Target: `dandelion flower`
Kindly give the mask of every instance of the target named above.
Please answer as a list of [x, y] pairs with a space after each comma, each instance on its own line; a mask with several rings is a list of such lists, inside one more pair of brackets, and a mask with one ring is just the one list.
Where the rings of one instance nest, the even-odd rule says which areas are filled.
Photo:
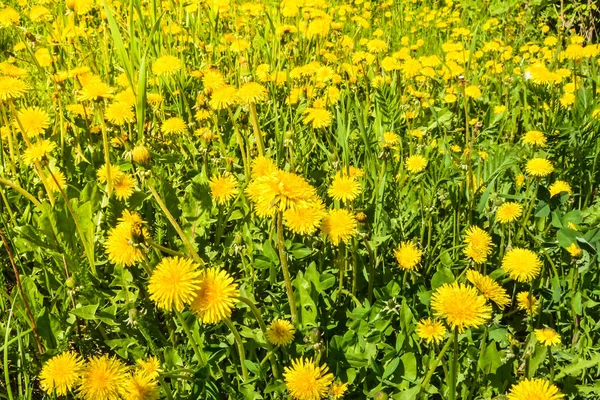
[[231, 175], [226, 175], [222, 176], [215, 176], [209, 180], [209, 186], [211, 191], [211, 195], [215, 202], [220, 205], [223, 205], [236, 196], [238, 192], [238, 183], [236, 179]]
[[436, 316], [444, 318], [449, 325], [462, 333], [467, 328], [480, 326], [491, 317], [491, 307], [486, 302], [485, 297], [479, 294], [476, 289], [456, 282], [449, 284], [445, 284], [436, 290], [433, 294], [431, 300], [431, 306]]
[[240, 88], [237, 92], [237, 97], [240, 102], [244, 104], [252, 104], [260, 102], [266, 100], [268, 97], [268, 92], [266, 88], [262, 85], [256, 82], [248, 82], [240, 87]]
[[532, 294], [526, 291], [518, 293], [516, 297], [517, 299], [518, 308], [526, 311], [528, 315], [533, 315], [537, 313], [537, 298]]
[[51, 191], [56, 193], [60, 193], [60, 190], [65, 188], [67, 184], [65, 175], [61, 171], [52, 169], [52, 175], [48, 174], [47, 179], [47, 183], [46, 181], [48, 187]]
[[360, 193], [360, 185], [358, 181], [353, 177], [341, 175], [336, 175], [330, 186], [328, 190], [328, 195], [336, 201], [349, 202], [353, 201]]
[[538, 177], [544, 177], [552, 173], [554, 169], [553, 165], [549, 160], [542, 158], [533, 158], [527, 162], [526, 167], [526, 172], [531, 175]]
[[159, 359], [153, 356], [151, 356], [146, 359], [141, 359], [137, 360], [136, 367], [139, 372], [143, 374], [148, 376], [153, 379], [157, 378], [162, 371]]
[[226, 85], [213, 90], [209, 103], [212, 109], [217, 110], [222, 110], [227, 108], [236, 104], [237, 100], [237, 92], [234, 86]]
[[496, 213], [496, 217], [497, 221], [503, 224], [513, 222], [517, 220], [522, 214], [522, 205], [514, 202], [504, 202], [498, 209]]
[[49, 140], [44, 139], [30, 145], [30, 147], [25, 150], [22, 156], [23, 160], [26, 164], [32, 164], [36, 162], [39, 162], [46, 158], [56, 147], [55, 143]]
[[184, 120], [178, 117], [173, 117], [164, 121], [161, 127], [161, 131], [166, 135], [177, 134], [182, 134], [187, 132], [187, 126]]
[[17, 114], [19, 120], [14, 122], [15, 129], [21, 130], [21, 126], [23, 129], [25, 134], [30, 137], [44, 133], [45, 129], [47, 129], [50, 123], [50, 118], [47, 112], [38, 107], [31, 107], [20, 110]]
[[41, 388], [50, 395], [54, 393], [59, 396], [63, 396], [72, 390], [79, 381], [83, 367], [83, 361], [80, 355], [70, 351], [58, 355], [45, 362], [39, 377]]
[[574, 242], [570, 244], [566, 249], [569, 253], [571, 256], [576, 258], [580, 257], [583, 253], [581, 249], [577, 244], [577, 243]]
[[394, 250], [394, 254], [399, 265], [402, 269], [407, 270], [415, 270], [418, 264], [420, 263], [422, 255], [422, 251], [416, 247], [413, 243], [409, 242], [401, 242], [398, 247], [398, 248]]
[[134, 113], [131, 105], [125, 102], [115, 102], [108, 106], [105, 112], [105, 118], [110, 122], [115, 125], [120, 126], [126, 123], [130, 123], [134, 121]]
[[465, 95], [470, 98], [477, 99], [481, 97], [482, 95], [481, 89], [477, 86], [476, 85], [472, 85], [465, 88]]
[[490, 277], [482, 275], [482, 274], [474, 270], [468, 270], [466, 274], [467, 280], [475, 286], [483, 296], [484, 295], [488, 300], [492, 301], [502, 308], [510, 303], [510, 299], [506, 292], [506, 290]]
[[325, 208], [321, 200], [315, 199], [304, 206], [286, 210], [283, 214], [283, 224], [296, 234], [306, 235], [314, 233], [318, 228], [322, 220], [326, 214]]
[[151, 157], [151, 156], [150, 152], [146, 146], [142, 145], [138, 145], [133, 148], [131, 153], [133, 161], [138, 164], [147, 164]]
[[508, 273], [511, 279], [521, 282], [528, 282], [537, 277], [541, 270], [542, 263], [538, 256], [531, 250], [520, 248], [513, 248], [506, 253], [502, 261], [502, 269]]
[[132, 175], [123, 173], [118, 177], [114, 180], [114, 185], [113, 190], [114, 188], [115, 197], [119, 200], [125, 200], [129, 199], [134, 192], [135, 180]]
[[554, 330], [550, 328], [543, 328], [541, 329], [535, 329], [534, 333], [535, 333], [536, 340], [546, 346], [550, 346], [557, 345], [561, 343], [561, 338], [559, 334]]
[[550, 185], [549, 189], [551, 197], [552, 197], [561, 193], [564, 192], [568, 193], [569, 195], [572, 194], [572, 189], [569, 183], [566, 182], [561, 180], [557, 180], [552, 184]]
[[329, 211], [329, 212], [322, 222], [322, 231], [326, 234], [329, 241], [335, 246], [339, 245], [340, 242], [348, 243], [350, 239], [356, 235], [357, 221], [353, 213], [344, 209], [335, 209]]
[[143, 260], [144, 254], [141, 244], [148, 233], [141, 229], [137, 231], [133, 229], [131, 224], [121, 223], [109, 231], [107, 239], [104, 244], [109, 261], [117, 265], [124, 266], [131, 266]]
[[20, 79], [8, 76], [2, 76], [0, 79], [0, 101], [4, 101], [18, 98], [22, 97], [29, 88], [27, 84]]
[[157, 381], [153, 378], [140, 372], [138, 372], [130, 375], [122, 386], [121, 393], [123, 400], [157, 400], [160, 398], [159, 389]]
[[105, 356], [94, 356], [89, 359], [83, 370], [81, 382], [79, 388], [79, 396], [85, 400], [116, 400], [120, 399], [120, 389], [127, 380], [127, 367], [120, 361], [114, 357]]
[[107, 84], [103, 82], [98, 78], [96, 79], [92, 79], [84, 84], [77, 97], [77, 101], [99, 101], [108, 98], [112, 97], [113, 89]]
[[507, 400], [557, 400], [561, 399], [565, 396], [560, 393], [558, 388], [547, 380], [540, 378], [536, 378], [532, 379], [525, 379], [519, 383], [512, 386], [507, 396], [506, 395]]
[[309, 359], [300, 358], [292, 361], [291, 366], [284, 368], [284, 377], [287, 388], [292, 398], [298, 400], [318, 400], [327, 396], [329, 388], [334, 378], [332, 374], [328, 372], [328, 367], [325, 365], [319, 367], [313, 360]]
[[424, 340], [428, 343], [437, 343], [441, 342], [444, 338], [447, 331], [444, 325], [438, 321], [433, 320], [430, 318], [426, 318], [428, 319], [423, 319], [417, 323], [416, 330], [418, 337]]
[[405, 162], [405, 167], [409, 172], [414, 173], [418, 173], [422, 171], [427, 167], [428, 161], [424, 156], [418, 155], [415, 155], [408, 157]]
[[201, 273], [198, 269], [198, 265], [191, 260], [178, 257], [166, 257], [155, 268], [149, 281], [149, 288], [150, 298], [156, 303], [158, 307], [166, 311], [183, 310], [185, 304], [191, 304], [195, 297], [197, 291], [200, 287], [200, 279]]
[[259, 156], [252, 161], [251, 168], [251, 178], [257, 178], [270, 175], [279, 169], [272, 160], [264, 156]]
[[170, 76], [181, 70], [182, 66], [181, 60], [177, 57], [170, 55], [166, 55], [157, 59], [152, 65], [152, 70], [156, 75], [161, 76]]
[[532, 145], [542, 146], [542, 147], [546, 145], [546, 139], [545, 135], [541, 132], [536, 130], [534, 130], [526, 132], [522, 140], [525, 144]]
[[215, 268], [209, 268], [202, 270], [199, 277], [200, 281], [195, 298], [191, 305], [191, 309], [204, 324], [212, 324], [217, 323], [231, 316], [232, 310], [235, 305], [235, 299], [239, 294], [238, 288], [233, 278], [226, 271]]
[[467, 230], [464, 242], [467, 245], [463, 252], [476, 263], [482, 263], [486, 261], [488, 256], [492, 251], [492, 238], [487, 232], [476, 226], [472, 226]]
[[269, 342], [274, 345], [279, 346], [285, 346], [289, 345], [292, 341], [294, 337], [295, 333], [295, 329], [289, 321], [277, 319], [272, 322], [269, 326], [266, 332], [266, 337]]
[[393, 132], [384, 132], [383, 137], [383, 145], [381, 145], [385, 148], [390, 148], [400, 143], [400, 136], [397, 134]]
[[335, 400], [343, 398], [343, 397], [346, 392], [348, 387], [348, 383], [343, 383], [335, 381], [331, 386], [329, 392], [330, 397]]
[[312, 108], [308, 107], [304, 112], [305, 116], [302, 122], [306, 125], [311, 125], [314, 129], [325, 128], [331, 125], [333, 117], [331, 112], [323, 108]]
[[110, 173], [110, 178], [113, 183], [118, 179], [124, 174], [117, 165], [113, 165], [111, 164], [109, 168], [105, 163], [103, 166], [98, 169], [97, 174], [97, 178], [100, 183], [106, 183], [108, 180], [109, 171]]

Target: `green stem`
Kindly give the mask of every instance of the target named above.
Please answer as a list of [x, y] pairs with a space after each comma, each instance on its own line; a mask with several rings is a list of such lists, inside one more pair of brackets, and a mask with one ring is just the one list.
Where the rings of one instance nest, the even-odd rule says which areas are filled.
[[240, 359], [240, 362], [242, 370], [242, 374], [244, 381], [248, 381], [249, 377], [247, 369], [245, 362], [245, 351], [242, 339], [237, 330], [230, 319], [228, 318], [223, 321], [229, 328], [233, 334], [237, 347]]
[[433, 363], [431, 364], [427, 373], [421, 384], [421, 393], [425, 392], [429, 384], [431, 378], [437, 367], [440, 363], [445, 354], [454, 340], [454, 336], [450, 336], [449, 338]]
[[475, 366], [475, 372], [473, 376], [473, 379], [471, 383], [471, 387], [467, 396], [467, 400], [469, 400], [474, 392], [476, 387], [479, 373], [479, 366], [483, 359], [486, 346], [487, 342], [488, 330], [487, 324], [484, 329], [483, 338], [482, 336], [479, 355], [477, 363]]
[[175, 313], [177, 317], [189, 339], [191, 345], [196, 356], [198, 362], [200, 366], [205, 366], [206, 362], [202, 352], [200, 350], [193, 335], [184, 318], [179, 310], [175, 309]]
[[1, 183], [14, 189], [22, 195], [31, 201], [38, 209], [42, 210], [42, 204], [32, 195], [24, 189], [18, 185], [11, 181], [0, 178], [0, 183]]
[[554, 358], [552, 352], [552, 347], [548, 348], [548, 352], [550, 365], [550, 383], [554, 383], [555, 373], [554, 364]]
[[283, 216], [282, 212], [278, 212], [277, 217], [277, 228], [278, 246], [280, 261], [282, 267], [287, 296], [290, 304], [290, 310], [292, 322], [295, 325], [298, 321], [297, 312], [292, 285], [290, 274], [287, 263], [287, 257], [285, 253], [284, 239], [283, 234]]
[[459, 355], [458, 350], [458, 328], [455, 328], [453, 333], [454, 339], [454, 352], [450, 370], [449, 373], [449, 393], [448, 400], [455, 400], [457, 396], [456, 395], [457, 384], [458, 370], [458, 359]]

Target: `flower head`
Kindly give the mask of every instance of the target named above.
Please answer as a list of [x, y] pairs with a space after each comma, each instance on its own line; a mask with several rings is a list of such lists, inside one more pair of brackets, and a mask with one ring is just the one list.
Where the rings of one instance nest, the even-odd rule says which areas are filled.
[[158, 307], [166, 311], [178, 310], [179, 311], [183, 310], [185, 304], [190, 304], [196, 298], [196, 292], [200, 287], [201, 277], [201, 273], [198, 269], [198, 265], [191, 260], [178, 257], [166, 257], [155, 268], [149, 281], [149, 287], [150, 299], [154, 301]]
[[566, 182], [561, 180], [558, 180], [553, 183], [552, 183], [549, 188], [551, 198], [552, 197], [559, 194], [563, 192], [565, 192], [569, 194], [572, 194], [572, 189], [569, 183]]
[[39, 376], [41, 388], [48, 394], [55, 394], [59, 396], [63, 396], [73, 389], [79, 381], [83, 367], [83, 361], [80, 355], [70, 351], [58, 355], [45, 362]]
[[116, 400], [120, 399], [120, 391], [127, 379], [127, 367], [120, 361], [114, 357], [104, 356], [94, 356], [90, 358], [84, 368], [82, 375], [81, 383], [79, 387], [79, 396], [85, 400]]
[[337, 201], [348, 202], [353, 201], [360, 193], [360, 185], [358, 181], [353, 177], [340, 174], [336, 175], [330, 186], [328, 190], [328, 195], [332, 198]]
[[251, 176], [253, 179], [262, 177], [270, 175], [277, 171], [278, 169], [274, 162], [270, 159], [264, 156], [259, 156], [252, 161], [251, 170]]
[[496, 213], [496, 217], [497, 221], [503, 224], [513, 222], [517, 220], [522, 214], [522, 205], [514, 202], [504, 202], [498, 209]]
[[31, 144], [31, 146], [26, 149], [23, 154], [23, 161], [27, 164], [32, 164], [41, 161], [47, 157], [50, 153], [50, 152], [56, 148], [56, 143], [46, 139], [42, 140], [39, 140], [35, 143]]
[[334, 378], [332, 374], [328, 372], [328, 367], [325, 365], [319, 367], [313, 360], [309, 359], [300, 358], [292, 361], [291, 366], [285, 367], [284, 376], [286, 386], [292, 398], [298, 400], [318, 400], [326, 397], [330, 386]]
[[293, 340], [295, 333], [295, 329], [291, 323], [287, 320], [275, 319], [269, 326], [266, 333], [266, 337], [269, 342], [274, 345], [279, 346], [286, 346], [290, 344]]
[[180, 70], [182, 66], [181, 60], [177, 57], [170, 55], [166, 55], [159, 58], [154, 62], [152, 66], [152, 70], [156, 75], [161, 76], [169, 76], [174, 74]]
[[200, 281], [195, 298], [191, 305], [191, 309], [204, 324], [212, 324], [217, 323], [231, 316], [232, 309], [235, 305], [235, 299], [239, 294], [237, 286], [233, 279], [226, 271], [215, 268], [209, 268], [202, 270], [199, 277]]
[[550, 161], [544, 158], [533, 158], [527, 162], [526, 167], [526, 172], [531, 175], [538, 177], [544, 177], [550, 174], [554, 171], [554, 167]]
[[136, 364], [136, 370], [143, 374], [148, 376], [154, 379], [162, 372], [160, 363], [159, 359], [153, 356], [151, 356], [146, 359], [141, 359], [137, 360]]
[[417, 335], [422, 339], [427, 341], [427, 343], [437, 342], [441, 342], [444, 338], [447, 331], [445, 327], [441, 322], [427, 318], [428, 319], [423, 319], [417, 323], [416, 330]]
[[513, 248], [506, 253], [502, 261], [502, 268], [508, 273], [511, 278], [520, 282], [527, 282], [537, 277], [541, 269], [542, 263], [538, 256], [531, 250], [520, 248]]
[[4, 101], [12, 99], [20, 98], [29, 88], [27, 84], [21, 80], [17, 78], [9, 76], [2, 76], [0, 79], [0, 101]]
[[467, 230], [464, 242], [466, 246], [463, 252], [476, 263], [482, 263], [486, 261], [488, 256], [492, 251], [492, 238], [487, 232], [476, 226], [472, 226]]
[[283, 214], [283, 222], [285, 226], [289, 228], [292, 232], [303, 235], [313, 234], [318, 228], [322, 220], [326, 214], [325, 207], [320, 199], [316, 199], [312, 201], [309, 201], [306, 205], [286, 210]]
[[475, 286], [487, 299], [492, 301], [500, 307], [504, 307], [510, 303], [510, 297], [507, 295], [506, 290], [491, 278], [480, 273], [474, 270], [468, 270], [466, 274], [467, 280]]
[[116, 227], [109, 231], [107, 240], [105, 242], [105, 248], [109, 261], [117, 265], [124, 266], [131, 266], [143, 260], [144, 254], [142, 246], [140, 246], [149, 235], [149, 233], [143, 226], [143, 221], [139, 214], [130, 212], [126, 210]]
[[138, 371], [131, 374], [124, 383], [121, 390], [121, 394], [124, 400], [158, 400], [160, 397], [158, 384], [155, 378]]
[[306, 125], [311, 125], [314, 129], [325, 128], [331, 125], [333, 118], [331, 112], [323, 108], [309, 108], [304, 111], [305, 117], [302, 122]]
[[518, 308], [526, 311], [528, 315], [533, 315], [537, 313], [537, 298], [532, 294], [526, 291], [517, 293], [517, 300]]
[[222, 110], [236, 104], [237, 100], [237, 93], [236, 89], [232, 86], [228, 85], [224, 85], [215, 89], [212, 93], [211, 98], [209, 102], [210, 106], [215, 110]]
[[21, 110], [17, 113], [18, 119], [13, 122], [16, 129], [21, 130], [21, 126], [23, 129], [25, 134], [29, 137], [41, 134], [47, 129], [50, 123], [50, 118], [47, 112], [38, 107], [29, 107]]
[[266, 100], [268, 97], [268, 92], [264, 86], [259, 83], [255, 82], [248, 82], [240, 87], [237, 93], [237, 97], [240, 103], [247, 104], [251, 104], [260, 102]]
[[143, 145], [139, 145], [137, 146], [136, 146], [132, 149], [131, 156], [134, 162], [138, 164], [147, 164], [151, 157], [151, 154], [147, 147]]
[[336, 381], [331, 386], [329, 392], [330, 397], [335, 400], [343, 398], [343, 397], [346, 392], [348, 387], [348, 383], [343, 383]]
[[546, 346], [550, 346], [557, 345], [561, 343], [561, 338], [559, 334], [553, 329], [549, 328], [543, 328], [541, 329], [535, 329], [534, 334], [535, 332], [536, 340]]
[[177, 134], [182, 134], [187, 132], [187, 126], [184, 120], [178, 117], [173, 117], [164, 121], [161, 127], [161, 131], [166, 135]]
[[399, 265], [401, 269], [408, 270], [414, 270], [420, 262], [422, 255], [422, 251], [415, 246], [412, 242], [401, 242], [396, 250], [394, 248], [394, 254]]
[[541, 146], [542, 147], [546, 145], [546, 139], [545, 135], [541, 132], [539, 131], [534, 130], [526, 132], [522, 140], [523, 140], [524, 144]]
[[327, 236], [328, 240], [336, 247], [341, 242], [347, 243], [350, 239], [356, 235], [357, 221], [355, 215], [350, 211], [343, 209], [335, 209], [329, 211], [327, 215], [324, 219], [321, 227], [323, 231]]
[[238, 192], [238, 183], [236, 179], [231, 175], [226, 175], [222, 176], [214, 176], [209, 182], [209, 186], [211, 191], [211, 195], [217, 204], [222, 205], [226, 203], [234, 197]]
[[507, 400], [557, 400], [561, 399], [565, 396], [560, 393], [558, 388], [545, 379], [539, 378], [535, 378], [533, 379], [525, 379], [519, 383], [512, 386], [507, 396]]
[[405, 167], [409, 172], [414, 173], [418, 173], [422, 171], [427, 167], [428, 161], [424, 156], [418, 155], [415, 155], [408, 157], [405, 162]]
[[105, 118], [110, 122], [115, 125], [120, 126], [126, 123], [131, 123], [135, 119], [131, 104], [124, 102], [115, 102], [108, 106], [105, 112]]
[[431, 306], [435, 315], [444, 318], [449, 325], [453, 328], [457, 328], [459, 332], [463, 332], [465, 328], [475, 327], [479, 326], [491, 317], [491, 307], [486, 303], [486, 299], [478, 293], [476, 289], [456, 282], [449, 284], [445, 284], [436, 290], [433, 294], [431, 300]]
[[134, 192], [135, 180], [133, 176], [129, 174], [123, 173], [118, 176], [114, 181], [114, 189], [115, 197], [119, 200], [127, 200]]

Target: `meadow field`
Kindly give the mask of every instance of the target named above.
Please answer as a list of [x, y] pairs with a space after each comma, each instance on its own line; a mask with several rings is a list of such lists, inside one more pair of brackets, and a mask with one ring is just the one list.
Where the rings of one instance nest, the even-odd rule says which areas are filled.
[[93, 400], [219, 399], [532, 400], [600, 399], [600, 196], [600, 133], [598, 9], [594, 1], [504, 0], [3, 0], [0, 13], [0, 400], [74, 399]]

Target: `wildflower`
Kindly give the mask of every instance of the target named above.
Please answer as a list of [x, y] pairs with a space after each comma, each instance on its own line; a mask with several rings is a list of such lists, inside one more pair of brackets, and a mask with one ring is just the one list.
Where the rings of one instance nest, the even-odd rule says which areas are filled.
[[327, 236], [329, 241], [335, 246], [339, 245], [340, 242], [348, 243], [350, 239], [356, 235], [357, 221], [353, 213], [344, 209], [330, 210], [324, 219], [321, 227], [323, 231]]
[[530, 250], [521, 248], [513, 248], [506, 253], [502, 261], [502, 269], [508, 273], [511, 278], [520, 282], [528, 282], [535, 278], [540, 273], [542, 262], [536, 254]]
[[47, 112], [38, 107], [29, 107], [21, 110], [17, 113], [18, 119], [14, 123], [15, 128], [19, 130], [23, 129], [24, 133], [29, 137], [41, 134], [47, 129], [50, 123], [50, 118]]
[[476, 99], [480, 98], [482, 95], [481, 91], [479, 87], [475, 85], [472, 85], [465, 88], [465, 94], [466, 96], [471, 98]]
[[390, 148], [400, 143], [400, 136], [393, 132], [384, 132], [383, 137], [383, 145], [381, 145], [385, 148]]
[[545, 379], [539, 378], [535, 378], [531, 379], [525, 379], [519, 383], [512, 386], [507, 396], [507, 400], [530, 400], [534, 399], [539, 400], [557, 400], [561, 399], [565, 396], [560, 393], [558, 388]]
[[120, 391], [127, 379], [127, 367], [120, 361], [114, 357], [104, 356], [92, 356], [88, 361], [83, 370], [81, 382], [79, 388], [79, 396], [85, 400], [116, 400], [120, 399]]
[[140, 372], [137, 372], [130, 375], [124, 383], [121, 390], [121, 394], [124, 400], [157, 400], [160, 398], [159, 389], [157, 381], [153, 378]]
[[340, 174], [335, 176], [328, 190], [328, 195], [336, 201], [349, 202], [353, 201], [360, 193], [360, 183], [353, 177]]
[[431, 306], [436, 316], [444, 318], [449, 325], [461, 332], [466, 328], [475, 327], [479, 326], [491, 317], [491, 307], [487, 305], [485, 297], [479, 295], [476, 289], [456, 282], [449, 284], [445, 284], [436, 290], [433, 294], [431, 300]]
[[433, 320], [430, 318], [426, 318], [428, 319], [423, 319], [417, 323], [416, 330], [417, 335], [428, 343], [437, 343], [441, 342], [444, 338], [447, 331], [444, 325], [438, 321]]
[[33, 144], [24, 151], [23, 156], [23, 161], [27, 164], [32, 164], [44, 160], [56, 147], [56, 143], [49, 140], [43, 139], [45, 140], [40, 140]]
[[117, 265], [126, 266], [131, 266], [143, 260], [144, 256], [143, 248], [141, 246], [145, 237], [149, 237], [149, 233], [143, 227], [143, 222], [140, 216], [136, 213], [131, 213], [126, 210], [123, 215], [124, 219], [114, 228], [109, 231], [107, 239], [104, 245], [109, 261]]
[[127, 200], [134, 192], [135, 180], [133, 176], [129, 174], [122, 173], [118, 177], [113, 180], [114, 184], [113, 190], [114, 188], [115, 197], [119, 200]]
[[519, 204], [514, 202], [505, 202], [500, 206], [496, 212], [496, 218], [499, 222], [504, 224], [516, 221], [522, 214], [523, 207]]
[[292, 341], [294, 337], [295, 333], [295, 329], [289, 321], [285, 320], [275, 319], [269, 326], [266, 332], [266, 337], [269, 342], [274, 345], [279, 346], [285, 346], [289, 345]]
[[548, 175], [553, 172], [554, 168], [551, 162], [546, 159], [542, 158], [533, 158], [527, 162], [526, 167], [526, 171], [530, 174], [537, 177], [544, 177]]
[[304, 111], [305, 117], [302, 122], [306, 125], [311, 124], [314, 129], [325, 128], [331, 125], [332, 121], [332, 114], [328, 110], [321, 108], [308, 108]]
[[553, 197], [563, 192], [565, 192], [569, 194], [569, 195], [572, 194], [572, 190], [570, 184], [566, 182], [561, 180], [556, 181], [550, 185], [549, 189], [551, 197]]
[[79, 355], [71, 351], [67, 351], [56, 356], [45, 362], [39, 376], [41, 388], [49, 395], [55, 394], [59, 396], [64, 396], [74, 389], [76, 384], [78, 384], [83, 368], [83, 360]]
[[235, 299], [239, 294], [237, 286], [233, 279], [226, 271], [215, 268], [206, 268], [200, 272], [198, 288], [196, 292], [195, 297], [191, 305], [191, 309], [204, 324], [212, 324], [217, 323], [231, 316], [232, 309], [235, 305]]
[[572, 257], [576, 258], [580, 257], [583, 253], [581, 249], [577, 244], [578, 243], [574, 242], [570, 244], [566, 249]]
[[142, 145], [138, 145], [133, 148], [131, 153], [133, 161], [138, 164], [147, 164], [151, 157], [151, 156], [150, 152], [146, 146]]
[[414, 173], [418, 173], [424, 170], [426, 167], [428, 163], [427, 159], [423, 156], [419, 155], [414, 155], [409, 157], [408, 157], [405, 162], [405, 167], [409, 172]]
[[47, 185], [49, 190], [56, 193], [60, 193], [60, 190], [65, 188], [67, 184], [65, 175], [59, 170], [51, 169], [52, 175], [48, 174], [47, 181]]
[[278, 169], [274, 162], [270, 159], [264, 156], [259, 156], [252, 161], [251, 168], [251, 176], [253, 179], [262, 177], [270, 175], [278, 170]]
[[526, 311], [528, 315], [533, 315], [537, 313], [537, 298], [532, 294], [526, 291], [517, 293], [517, 300], [518, 308]]
[[238, 182], [233, 176], [229, 175], [223, 176], [214, 176], [209, 182], [209, 186], [211, 191], [211, 195], [217, 204], [222, 205], [233, 198], [238, 192]]
[[399, 265], [401, 269], [408, 270], [415, 270], [418, 264], [420, 263], [422, 255], [422, 251], [416, 247], [413, 243], [409, 242], [401, 242], [398, 247], [398, 248], [394, 250], [394, 254]]
[[474, 270], [468, 270], [466, 274], [467, 280], [474, 285], [485, 298], [492, 301], [502, 308], [510, 303], [510, 299], [506, 292], [506, 290], [490, 277], [482, 275], [482, 274]]
[[224, 85], [215, 89], [212, 93], [211, 98], [209, 102], [210, 106], [215, 110], [222, 110], [236, 104], [237, 100], [237, 93], [236, 89], [232, 86], [228, 85]]
[[105, 112], [105, 118], [110, 122], [115, 125], [120, 126], [126, 123], [130, 123], [134, 121], [134, 113], [131, 105], [125, 102], [115, 102], [108, 106]]
[[170, 55], [166, 55], [157, 59], [152, 65], [152, 71], [158, 76], [170, 76], [181, 70], [182, 66], [181, 60], [177, 57]]
[[164, 134], [168, 135], [175, 134], [182, 134], [187, 132], [187, 126], [184, 120], [178, 117], [173, 117], [166, 120], [162, 123], [161, 130]]
[[136, 370], [143, 374], [148, 376], [153, 379], [157, 378], [162, 371], [161, 368], [159, 359], [153, 356], [151, 356], [146, 359], [138, 359], [136, 363]]
[[88, 81], [84, 83], [82, 88], [79, 92], [77, 99], [79, 101], [99, 101], [108, 98], [112, 97], [113, 89], [107, 84], [101, 81], [101, 79], [95, 76]]
[[240, 102], [244, 104], [248, 104], [257, 103], [266, 100], [268, 97], [268, 92], [265, 87], [258, 83], [254, 82], [248, 82], [240, 87], [240, 88], [237, 92], [237, 97]]
[[150, 295], [150, 299], [154, 301], [158, 307], [166, 311], [183, 310], [185, 304], [190, 304], [195, 299], [196, 291], [200, 288], [201, 278], [201, 273], [198, 269], [198, 265], [191, 260], [178, 257], [168, 257], [163, 259], [155, 268], [150, 278], [148, 288]]
[[108, 181], [109, 171], [110, 173], [110, 178], [113, 183], [118, 179], [125, 173], [120, 170], [119, 166], [114, 165], [110, 165], [109, 167], [105, 164], [97, 170], [97, 178], [100, 183], [105, 183]]
[[309, 359], [300, 358], [292, 361], [291, 366], [285, 367], [284, 376], [286, 386], [292, 398], [298, 400], [318, 400], [326, 397], [330, 386], [334, 378], [332, 374], [328, 372], [328, 367], [325, 365], [318, 367], [313, 360]]
[[283, 214], [283, 224], [296, 234], [307, 235], [314, 233], [318, 228], [322, 220], [326, 214], [325, 208], [321, 200], [317, 199], [309, 202], [306, 205], [286, 210]]
[[541, 329], [535, 329], [534, 333], [535, 333], [536, 340], [546, 346], [550, 346], [557, 345], [561, 343], [561, 338], [559, 334], [554, 330], [550, 328], [543, 328]]
[[541, 132], [539, 131], [534, 130], [526, 132], [522, 140], [525, 144], [532, 145], [542, 146], [542, 147], [546, 145], [546, 139], [545, 135]]
[[335, 400], [343, 398], [343, 397], [346, 392], [348, 387], [348, 383], [343, 383], [335, 381], [331, 386], [329, 392], [330, 397]]
[[486, 261], [488, 256], [491, 252], [492, 242], [491, 236], [487, 232], [476, 226], [472, 226], [467, 231], [465, 241], [466, 247], [462, 252], [477, 263], [482, 263]]

